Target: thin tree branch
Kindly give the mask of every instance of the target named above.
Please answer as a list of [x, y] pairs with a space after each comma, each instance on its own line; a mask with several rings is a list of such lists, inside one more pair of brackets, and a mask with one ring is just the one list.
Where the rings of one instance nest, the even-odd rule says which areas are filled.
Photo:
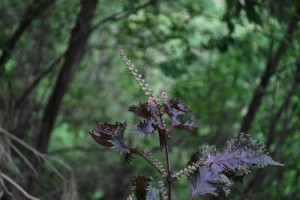
[[38, 151], [34, 148], [29, 145], [22, 140], [10, 133], [4, 129], [0, 127], [0, 133], [2, 133], [9, 138], [15, 141], [23, 146], [27, 149], [32, 152], [37, 156], [42, 158], [43, 159], [45, 158], [46, 154], [43, 154]]
[[[289, 106], [291, 101], [290, 101], [292, 97], [295, 93], [300, 83], [300, 58], [296, 63], [296, 71], [294, 74], [293, 81], [292, 85], [285, 98], [275, 115], [275, 117], [271, 121], [269, 127], [269, 131], [268, 131], [266, 144], [267, 148], [269, 147], [274, 140], [274, 138], [276, 134], [276, 124], [277, 126], [279, 120], [284, 112]], [[261, 184], [261, 180], [262, 181], [260, 177], [263, 177], [266, 173], [266, 169], [263, 169], [256, 173], [256, 175], [249, 181], [247, 186], [243, 192], [243, 194], [247, 195], [248, 193], [252, 193], [251, 191], [255, 185], [255, 187], [256, 187]], [[280, 143], [277, 143], [275, 150], [271, 153], [272, 157], [275, 156], [276, 153], [280, 147], [280, 144], [284, 144], [283, 143], [286, 138], [285, 136], [283, 139], [283, 132], [290, 133], [291, 133], [293, 129], [286, 130], [286, 128], [283, 128], [285, 129], [281, 131], [281, 138], [279, 139]]]
[[284, 112], [284, 111], [289, 105], [292, 97], [296, 91], [298, 86], [300, 83], [300, 58], [296, 63], [296, 71], [293, 78], [293, 82], [291, 87], [286, 96], [285, 99], [276, 113], [273, 119], [270, 123], [269, 130], [267, 136], [268, 138], [266, 142], [266, 147], [268, 148], [273, 140], [276, 126], [281, 116]]
[[13, 168], [14, 166], [16, 173], [20, 176], [22, 176], [22, 174], [17, 165], [14, 159], [12, 158], [11, 153], [11, 143], [12, 145], [10, 138], [9, 138], [5, 136], [0, 136], [0, 141], [1, 139], [0, 146], [0, 160], [1, 160], [0, 164], [0, 168], [1, 168], [5, 167], [7, 163], [10, 163]]
[[50, 152], [48, 153], [52, 155], [57, 154], [63, 154], [72, 152], [76, 151], [83, 152], [91, 153], [89, 152], [95, 152], [99, 151], [99, 148], [95, 147], [86, 148], [81, 146], [73, 146], [75, 147], [63, 148], [57, 149]]
[[7, 41], [5, 46], [4, 46], [2, 54], [0, 58], [0, 76], [6, 63], [9, 59], [12, 52], [17, 42], [26, 29], [27, 29], [35, 18], [52, 4], [56, 1], [54, 0], [34, 0], [28, 7], [25, 13], [24, 13], [22, 21], [19, 24], [17, 28], [10, 39]]
[[250, 129], [254, 120], [256, 113], [261, 105], [262, 99], [264, 95], [270, 79], [275, 72], [279, 62], [281, 58], [284, 54], [286, 51], [288, 42], [289, 43], [291, 43], [293, 34], [297, 28], [298, 23], [300, 18], [300, 2], [299, 2], [295, 13], [291, 20], [284, 37], [281, 42], [275, 54], [268, 59], [265, 70], [261, 78], [260, 84], [257, 86], [254, 92], [250, 105], [249, 105], [247, 113], [243, 119], [242, 124], [240, 129], [240, 133], [244, 132], [248, 132]]
[[138, 6], [133, 9], [128, 10], [124, 11], [120, 11], [106, 17], [101, 20], [94, 25], [90, 30], [90, 32], [92, 32], [96, 29], [101, 25], [108, 22], [113, 21], [115, 21], [124, 18], [128, 17], [132, 12], [137, 12], [137, 11], [147, 7], [156, 3], [158, 1], [154, 0], [150, 0]]
[[23, 159], [23, 160], [33, 172], [36, 177], [38, 175], [38, 173], [31, 163], [26, 157], [17, 147], [12, 144], [10, 144], [10, 147], [17, 153], [19, 157]]
[[[5, 193], [10, 196], [14, 195], [8, 190], [8, 188], [6, 186], [4, 181], [3, 178], [2, 179], [0, 175], [0, 185], [2, 188], [1, 189], [3, 190], [0, 190], [1, 192], [1, 196], [0, 197], [2, 200], [2, 197], [4, 194]], [[0, 172], [1, 174], [1, 170]]]
[[53, 61], [47, 68], [47, 69], [40, 74], [23, 93], [19, 99], [15, 104], [14, 108], [17, 109], [21, 106], [26, 97], [28, 97], [30, 94], [37, 86], [44, 77], [54, 69], [57, 64], [61, 61], [64, 55], [61, 55]]
[[57, 170], [55, 166], [50, 163], [52, 162], [48, 162], [47, 161], [51, 159], [54, 160], [59, 163], [71, 172], [72, 172], [72, 168], [66, 164], [66, 163], [59, 159], [53, 156], [46, 154], [44, 154], [38, 151], [34, 148], [29, 145], [22, 140], [10, 133], [4, 129], [0, 127], [0, 133], [4, 134], [7, 137], [13, 140], [21, 145], [33, 153], [35, 156], [43, 161], [48, 163], [49, 168], [56, 173], [57, 176], [59, 177], [63, 180], [65, 180], [65, 179], [61, 173]]
[[39, 199], [33, 196], [32, 196], [26, 192], [23, 188], [12, 179], [8, 176], [5, 174], [1, 172], [0, 173], [1, 177], [11, 184], [11, 185], [24, 195], [27, 199], [32, 200], [39, 200]]

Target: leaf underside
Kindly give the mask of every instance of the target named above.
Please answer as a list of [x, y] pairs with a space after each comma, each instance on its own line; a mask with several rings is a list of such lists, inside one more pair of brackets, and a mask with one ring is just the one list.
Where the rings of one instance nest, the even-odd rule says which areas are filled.
[[264, 144], [252, 138], [247, 134], [240, 134], [240, 136], [236, 139], [231, 140], [226, 143], [226, 147], [223, 152], [218, 152], [214, 146], [202, 146], [197, 153], [193, 154], [190, 160], [189, 165], [201, 159], [206, 158], [203, 164], [189, 179], [192, 189], [192, 196], [211, 194], [215, 196], [222, 196], [224, 197], [228, 195], [230, 191], [229, 187], [237, 181], [241, 181], [244, 175], [251, 171], [255, 167], [261, 168], [268, 165], [283, 166], [283, 164], [276, 162], [269, 156]]
[[147, 136], [152, 134], [155, 130], [155, 128], [153, 126], [151, 121], [145, 121], [143, 122], [139, 122], [141, 123], [137, 125], [131, 130], [131, 134], [132, 133], [143, 136]]
[[114, 124], [110, 124], [106, 122], [102, 124], [97, 124], [98, 129], [91, 132], [90, 131], [91, 136], [95, 139], [95, 141], [101, 145], [106, 147], [110, 147], [116, 151], [122, 153], [126, 153], [126, 154], [130, 153], [130, 149], [125, 142], [123, 137], [125, 129], [126, 129], [126, 122], [122, 123], [118, 122]]

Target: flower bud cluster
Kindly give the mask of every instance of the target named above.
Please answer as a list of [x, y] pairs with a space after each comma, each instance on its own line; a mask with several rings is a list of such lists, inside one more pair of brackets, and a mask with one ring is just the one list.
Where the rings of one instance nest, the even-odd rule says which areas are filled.
[[[162, 104], [165, 105], [165, 106], [161, 106], [160, 109], [160, 113], [164, 113], [166, 108], [164, 107], [167, 105], [168, 102], [167, 97], [167, 93], [166, 92], [162, 92], [161, 94]], [[162, 121], [162, 127], [166, 127], [166, 123], [164, 119], [162, 119], [161, 123]]]
[[162, 116], [164, 112], [164, 108], [160, 103], [157, 97], [155, 96], [154, 96], [148, 100], [148, 104], [152, 112], [153, 114], [154, 112], [154, 116], [156, 119], [156, 121], [160, 121], [161, 123], [161, 127], [165, 127], [165, 121], [160, 117]]
[[175, 179], [179, 179], [183, 177], [187, 177], [193, 174], [194, 174], [195, 171], [199, 169], [199, 167], [203, 165], [203, 164], [207, 158], [203, 158], [197, 161], [198, 162], [193, 163], [182, 170], [181, 170], [175, 174], [171, 176]]
[[166, 92], [162, 92], [161, 95], [161, 99], [162, 97], [163, 104], [167, 104], [167, 93]]
[[162, 164], [155, 158], [153, 154], [149, 151], [148, 153], [147, 151], [147, 155], [146, 153], [148, 159], [149, 159], [155, 168], [161, 173], [164, 178], [165, 178], [169, 175], [168, 174], [166, 170]]
[[151, 154], [151, 151], [149, 149], [145, 149], [144, 152], [145, 155], [147, 155]]
[[150, 107], [150, 108], [155, 109], [158, 107], [159, 103], [158, 98], [154, 95], [155, 96], [151, 96], [151, 97], [148, 101], [148, 103]]
[[165, 189], [163, 181], [158, 181], [158, 186], [159, 184], [160, 191], [162, 195], [162, 199], [165, 200], [167, 200], [167, 193]]
[[149, 87], [147, 83], [145, 83], [145, 81], [142, 76], [139, 72], [137, 68], [135, 66], [127, 57], [123, 50], [119, 50], [121, 57], [126, 65], [130, 72], [134, 77], [141, 88], [145, 93], [148, 96], [154, 99], [155, 95]]
[[130, 197], [127, 197], [127, 200], [133, 200], [132, 196], [128, 196]]
[[174, 175], [173, 176], [174, 178], [179, 179], [186, 176], [189, 176], [194, 173], [197, 169], [197, 168], [192, 165], [190, 165], [188, 166], [182, 170], [181, 170]]

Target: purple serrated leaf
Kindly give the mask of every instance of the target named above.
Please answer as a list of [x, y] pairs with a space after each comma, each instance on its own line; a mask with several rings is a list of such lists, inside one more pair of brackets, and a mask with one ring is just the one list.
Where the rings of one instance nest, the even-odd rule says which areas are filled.
[[198, 125], [196, 120], [194, 116], [192, 116], [188, 121], [183, 124], [181, 124], [178, 126], [188, 131], [192, 131], [196, 130], [196, 129]]
[[158, 127], [157, 129], [159, 134], [160, 146], [161, 150], [162, 149], [167, 145], [168, 141], [168, 135], [166, 129], [165, 129]]
[[137, 125], [131, 130], [131, 133], [137, 134], [143, 136], [147, 136], [152, 134], [155, 130], [155, 128], [153, 126], [151, 121], [147, 121], [143, 122], [139, 122], [141, 123]]
[[142, 103], [138, 106], [134, 106], [136, 105], [130, 107], [129, 110], [131, 112], [132, 112], [138, 116], [146, 119], [149, 120], [152, 118], [153, 118], [153, 113], [152, 115], [151, 109], [148, 104], [149, 103]]
[[211, 167], [212, 173], [216, 174], [221, 173], [225, 171], [234, 171], [232, 172], [242, 171], [248, 173], [251, 168], [256, 167], [264, 167], [270, 165], [283, 166], [282, 164], [274, 161], [268, 154], [263, 144], [256, 140], [252, 139], [249, 135], [245, 134], [241, 134], [237, 139], [231, 140], [227, 143], [227, 146], [223, 152], [216, 152], [208, 155], [208, 157], [204, 164]]
[[187, 106], [178, 99], [174, 98], [176, 99], [173, 99], [167, 102], [167, 107], [173, 108], [179, 111], [186, 113], [188, 112]]
[[114, 124], [110, 124], [106, 122], [102, 124], [101, 123], [97, 124], [97, 126], [98, 130], [90, 132], [90, 133], [95, 140], [101, 145], [106, 147], [110, 147], [118, 152], [123, 153], [129, 153], [130, 149], [126, 144], [123, 137], [125, 129], [126, 129], [126, 122], [122, 123], [118, 122]]
[[222, 174], [213, 175], [215, 174], [213, 174], [208, 166], [203, 166], [201, 167], [200, 167], [197, 174], [191, 178], [189, 180], [192, 186], [192, 196], [201, 195], [211, 194], [215, 196], [217, 196], [220, 194], [228, 195], [230, 190], [229, 189], [229, 188], [232, 184], [226, 175]]
[[199, 194], [203, 195], [208, 194], [217, 195], [216, 188], [217, 190], [217, 188], [209, 183], [211, 180], [212, 182], [212, 175], [210, 170], [209, 167], [205, 166], [199, 168], [199, 171], [196, 177], [192, 179], [190, 179], [190, 181], [192, 185], [192, 196], [195, 196]]
[[189, 131], [193, 131], [196, 129], [197, 125], [197, 123], [195, 117], [193, 116], [187, 121], [186, 122], [182, 122], [180, 118], [184, 115], [186, 115], [188, 111], [187, 106], [183, 103], [177, 99], [173, 99], [164, 104], [165, 106], [165, 113], [170, 117], [171, 121], [171, 125], [172, 127], [176, 126], [184, 129]]
[[193, 154], [189, 162], [190, 165], [199, 161], [203, 160], [203, 165], [200, 165], [198, 173], [191, 175], [190, 181], [193, 189], [192, 196], [199, 194], [207, 194], [228, 196], [229, 192], [229, 188], [232, 183], [230, 182], [241, 182], [244, 175], [250, 171], [254, 167], [264, 167], [268, 165], [284, 166], [280, 163], [276, 162], [269, 156], [264, 144], [252, 138], [247, 134], [241, 134], [237, 139], [233, 139], [227, 142], [226, 149], [222, 152], [217, 151], [215, 147], [206, 145], [200, 147], [199, 151]]
[[141, 175], [134, 177], [133, 181], [132, 182], [132, 183], [134, 187], [135, 197], [138, 199], [146, 199], [146, 197], [149, 185], [150, 185], [151, 179], [145, 176]]

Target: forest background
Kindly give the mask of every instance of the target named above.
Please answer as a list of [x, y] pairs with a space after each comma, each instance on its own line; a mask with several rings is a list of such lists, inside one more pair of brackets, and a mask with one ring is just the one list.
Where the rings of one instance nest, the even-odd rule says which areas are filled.
[[[244, 131], [266, 144], [274, 160], [284, 163], [285, 167], [269, 167], [257, 170], [246, 178], [244, 182], [234, 187], [229, 199], [300, 199], [300, 162], [299, 158], [300, 134], [300, 31], [299, 27], [300, 13], [300, 0], [180, 0], [176, 1], [136, 0], [129, 1], [103, 0], [0, 0], [0, 199], [22, 199], [35, 197], [41, 199], [125, 199], [129, 195], [133, 175], [143, 173], [149, 176], [156, 175], [143, 160], [137, 158], [125, 166], [123, 157], [114, 152], [102, 149], [88, 134], [95, 126], [95, 121], [113, 123], [119, 120], [127, 121], [129, 127], [138, 121], [127, 110], [131, 106], [147, 100], [129, 74], [117, 52], [121, 47], [138, 67], [153, 90], [158, 94], [165, 90], [169, 97], [177, 97], [187, 104], [199, 122], [198, 132], [194, 133], [177, 130], [173, 133], [170, 146], [172, 168], [177, 170], [186, 166], [190, 154], [203, 144], [213, 144], [220, 148], [224, 147], [224, 142]], [[127, 132], [125, 137], [134, 145], [151, 150], [159, 155], [159, 145], [153, 137], [133, 137]], [[186, 199], [192, 190], [185, 179], [174, 184], [174, 199]]]

